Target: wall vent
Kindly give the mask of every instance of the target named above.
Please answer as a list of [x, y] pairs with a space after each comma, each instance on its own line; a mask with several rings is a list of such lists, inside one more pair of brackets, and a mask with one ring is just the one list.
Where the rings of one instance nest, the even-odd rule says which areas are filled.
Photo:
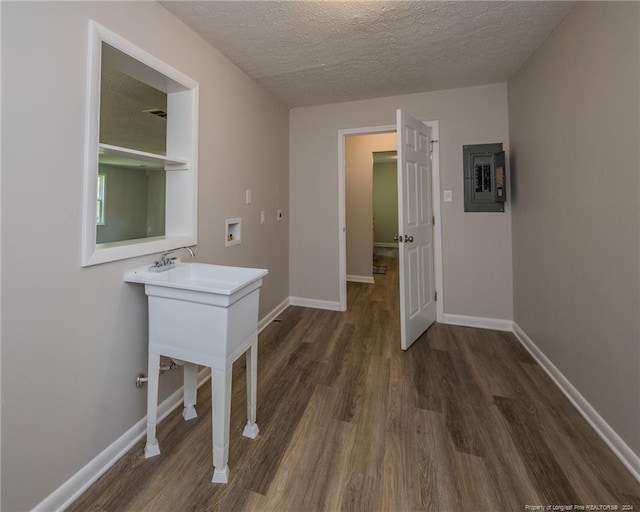
[[142, 111], [145, 113], [151, 114], [162, 118], [165, 119], [167, 118], [167, 112], [161, 109], [151, 108], [153, 109], [147, 109]]

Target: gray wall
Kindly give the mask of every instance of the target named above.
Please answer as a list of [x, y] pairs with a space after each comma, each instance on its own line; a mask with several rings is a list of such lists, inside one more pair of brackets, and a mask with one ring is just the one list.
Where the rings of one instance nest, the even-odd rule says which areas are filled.
[[[454, 201], [442, 205], [442, 228], [445, 313], [512, 320], [512, 270], [510, 201], [506, 206], [506, 213], [484, 213], [464, 214], [463, 209], [462, 148], [463, 144], [502, 142], [508, 148], [507, 84], [493, 84], [484, 86], [389, 97], [320, 106], [295, 108], [290, 111], [290, 206], [291, 210], [290, 245], [291, 296], [339, 302], [338, 207], [338, 130], [395, 124], [395, 109], [400, 108], [425, 121], [440, 120], [440, 160], [441, 190], [453, 190]], [[470, 257], [474, 257], [484, 270], [479, 274], [469, 262]]]
[[512, 181], [513, 250], [515, 321], [637, 454], [640, 455], [640, 302], [639, 235], [640, 231], [639, 148], [640, 6], [636, 3], [580, 3], [532, 58], [509, 80], [509, 99]]
[[[146, 369], [147, 333], [146, 299], [141, 286], [122, 283], [123, 272], [153, 261], [154, 255], [84, 268], [80, 267], [88, 20], [92, 18], [200, 82], [199, 211], [199, 241], [196, 251], [198, 261], [262, 267], [271, 270], [262, 287], [260, 313], [262, 317], [288, 296], [288, 110], [155, 2], [2, 3], [2, 411], [2, 511], [29, 510], [50, 494], [145, 415], [145, 391], [134, 388], [135, 375]], [[224, 249], [224, 218], [243, 217], [243, 244]], [[181, 373], [173, 372], [162, 377], [161, 400], [180, 385]], [[244, 205], [246, 188], [253, 190], [253, 205]], [[285, 209], [284, 221], [275, 222], [276, 208]], [[267, 224], [260, 225], [260, 209], [268, 212]]]
[[390, 151], [396, 148], [396, 133], [389, 133], [354, 136], [347, 137], [345, 141], [345, 199], [347, 254], [346, 275], [366, 277], [372, 277], [373, 241], [373, 209], [372, 205], [373, 189], [373, 151]]
[[374, 163], [373, 168], [373, 206], [374, 228], [374, 246], [377, 244], [393, 244], [397, 247], [397, 242], [394, 242], [393, 237], [399, 232], [398, 227], [398, 200], [397, 163], [393, 162], [386, 162], [384, 163]]

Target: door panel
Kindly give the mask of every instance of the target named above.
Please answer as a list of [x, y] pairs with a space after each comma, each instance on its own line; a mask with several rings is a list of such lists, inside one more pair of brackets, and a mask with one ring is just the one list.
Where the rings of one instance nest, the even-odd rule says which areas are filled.
[[432, 194], [432, 179], [430, 153], [430, 142], [431, 130], [425, 124], [398, 109], [397, 114], [398, 154], [399, 218], [399, 234], [402, 241], [399, 245], [400, 296], [401, 322], [401, 347], [406, 349], [435, 321], [436, 315], [433, 257]]
[[407, 266], [408, 271], [407, 276], [407, 284], [409, 288], [409, 309], [408, 311], [410, 319], [420, 312], [420, 301], [419, 284], [420, 280], [419, 277], [420, 269], [418, 249], [416, 248], [412, 248], [407, 250], [408, 265]]
[[421, 179], [419, 192], [420, 194], [420, 222], [424, 225], [431, 222], [432, 212], [431, 189], [431, 182], [432, 176], [429, 168], [423, 165], [420, 168], [420, 177]]
[[407, 201], [406, 214], [408, 227], [416, 227], [418, 224], [419, 196], [420, 192], [419, 189], [418, 170], [417, 165], [413, 162], [409, 162], [407, 165], [407, 181], [406, 179]]

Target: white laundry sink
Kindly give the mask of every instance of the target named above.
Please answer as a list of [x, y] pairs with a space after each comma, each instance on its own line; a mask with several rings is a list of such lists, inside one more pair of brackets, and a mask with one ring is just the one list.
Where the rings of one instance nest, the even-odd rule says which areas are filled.
[[[262, 278], [269, 273], [266, 269], [261, 269], [215, 265], [199, 263], [178, 263], [169, 270], [158, 272], [153, 271], [151, 266], [141, 267], [125, 275], [125, 281], [169, 288], [176, 290], [184, 290], [200, 292], [227, 297], [233, 297], [234, 300], [220, 298], [221, 304], [231, 304], [254, 289], [260, 287]], [[181, 293], [177, 291], [172, 293], [175, 298], [179, 298]]]
[[160, 356], [167, 356], [185, 365], [185, 395], [183, 416], [187, 419], [195, 417], [197, 365], [210, 366], [212, 374], [212, 391], [214, 482], [226, 483], [228, 478], [229, 422], [231, 394], [231, 374], [233, 362], [246, 351], [247, 357], [247, 380], [248, 420], [244, 435], [255, 439], [259, 431], [255, 422], [257, 383], [257, 336], [259, 292], [263, 277], [269, 273], [266, 269], [260, 269], [180, 262], [168, 270], [156, 272], [148, 265], [125, 274], [124, 281], [144, 284], [149, 306], [149, 372], [147, 404], [147, 443], [144, 454], [149, 458], [160, 453], [156, 435], [156, 425], [158, 390], [158, 379]]

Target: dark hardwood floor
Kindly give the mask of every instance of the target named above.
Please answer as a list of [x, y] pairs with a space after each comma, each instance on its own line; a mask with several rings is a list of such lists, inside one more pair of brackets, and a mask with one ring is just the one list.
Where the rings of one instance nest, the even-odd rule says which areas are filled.
[[258, 424], [261, 431], [256, 441], [241, 436], [246, 419], [244, 357], [234, 364], [228, 485], [212, 484], [210, 385], [201, 387], [198, 399], [198, 418], [185, 423], [177, 410], [158, 426], [161, 455], [145, 461], [142, 440], [68, 509], [72, 511], [419, 511], [518, 511], [537, 505], [628, 505], [640, 511], [640, 487], [511, 333], [434, 324], [406, 353], [400, 349], [397, 262], [392, 251], [381, 251], [374, 264], [388, 266], [387, 275], [375, 275], [376, 285], [348, 284], [349, 312], [343, 313], [291, 307], [259, 335]]

